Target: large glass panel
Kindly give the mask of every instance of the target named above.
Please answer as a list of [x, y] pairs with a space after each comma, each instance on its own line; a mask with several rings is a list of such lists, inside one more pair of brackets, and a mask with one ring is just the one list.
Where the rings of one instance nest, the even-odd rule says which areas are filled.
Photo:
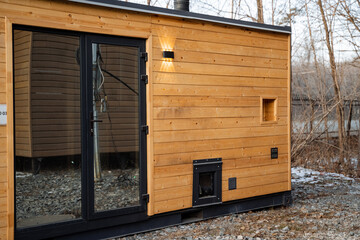
[[94, 144], [94, 179], [95, 211], [103, 211], [138, 205], [139, 205], [139, 111], [139, 83], [138, 78], [139, 63], [138, 48], [103, 44], [92, 44], [93, 60], [93, 126]]
[[28, 31], [14, 30], [14, 96], [15, 118], [15, 155], [16, 177], [16, 223], [18, 228], [34, 226], [75, 219], [81, 217], [81, 146], [80, 113], [80, 78], [79, 53], [79, 37]]

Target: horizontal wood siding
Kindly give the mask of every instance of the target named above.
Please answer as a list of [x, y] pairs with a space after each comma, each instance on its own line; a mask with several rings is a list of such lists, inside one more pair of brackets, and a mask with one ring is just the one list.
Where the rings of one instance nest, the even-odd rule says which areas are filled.
[[[153, 117], [154, 143], [154, 213], [162, 213], [168, 211], [192, 207], [193, 160], [222, 157], [223, 162], [223, 201], [228, 201], [288, 190], [288, 94], [288, 35], [260, 32], [186, 21], [181, 21], [163, 17], [152, 17], [153, 41]], [[273, 124], [261, 124], [261, 97], [274, 96], [278, 99], [277, 110], [277, 122]], [[163, 62], [161, 52], [166, 49], [174, 49], [175, 57], [173, 62]], [[237, 177], [237, 189], [228, 191], [228, 180], [232, 177]], [[270, 151], [272, 147], [279, 147], [279, 159], [270, 159]]]
[[[0, 126], [0, 240], [8, 239], [8, 207], [7, 203], [8, 199], [8, 179], [9, 175], [7, 165], [7, 130], [6, 126]], [[5, 43], [6, 39], [5, 30], [5, 20], [3, 16], [0, 16], [0, 104], [6, 104], [6, 66]]]
[[[76, 61], [75, 54], [79, 47], [79, 38], [70, 36], [24, 31], [16, 31], [15, 57], [15, 71], [16, 127], [16, 142], [17, 156], [28, 157], [48, 157], [81, 154], [80, 129], [80, 66]], [[102, 113], [99, 111], [98, 118], [103, 121], [99, 126], [100, 146], [101, 152], [132, 152], [137, 151], [138, 145], [138, 103], [136, 94], [132, 92], [118, 81], [103, 72], [106, 80], [104, 84], [106, 90], [100, 90], [102, 98], [107, 95], [107, 112]], [[116, 76], [138, 92], [138, 52], [137, 48], [101, 45], [101, 52], [103, 61], [102, 67]], [[32, 43], [29, 39], [23, 39], [28, 36], [32, 36]], [[17, 59], [17, 51], [22, 54]], [[96, 109], [100, 109], [99, 102]]]
[[[79, 46], [79, 38], [70, 36], [57, 35], [45, 33], [34, 32], [33, 35], [31, 65], [31, 105], [32, 137], [33, 153], [30, 157], [44, 157], [59, 156], [75, 154], [80, 154], [80, 68], [79, 64], [77, 64], [75, 54]], [[37, 120], [44, 120], [40, 124]], [[70, 124], [67, 120], [73, 120]]]
[[14, 102], [16, 111], [15, 114], [16, 125], [15, 130], [16, 155], [21, 156], [32, 156], [31, 127], [30, 92], [31, 87], [30, 83], [31, 55], [32, 33], [27, 31], [20, 31], [16, 30], [18, 31], [14, 31], [14, 62], [15, 66], [14, 73], [14, 81], [15, 91]]
[[[137, 94], [133, 92], [117, 80], [110, 76], [104, 72], [105, 79], [104, 90], [101, 95], [104, 99], [104, 91], [107, 96], [107, 111], [103, 113], [99, 112], [98, 115], [103, 122], [99, 124], [100, 148], [101, 152], [137, 152], [139, 144], [138, 133], [139, 128], [138, 103], [138, 98]], [[102, 67], [120, 79], [136, 92], [139, 93], [138, 78], [139, 62], [138, 49], [133, 47], [119, 46], [114, 46], [102, 44], [100, 45], [103, 62]]]

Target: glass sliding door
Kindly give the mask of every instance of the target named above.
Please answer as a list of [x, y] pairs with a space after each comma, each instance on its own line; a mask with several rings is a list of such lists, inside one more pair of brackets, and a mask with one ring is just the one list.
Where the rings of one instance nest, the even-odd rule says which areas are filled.
[[143, 183], [146, 173], [142, 173], [140, 148], [144, 146], [145, 133], [139, 127], [145, 123], [144, 110], [140, 108], [144, 96], [145, 84], [140, 79], [141, 68], [145, 66], [141, 61], [141, 50], [139, 44], [123, 39], [119, 41], [118, 39], [93, 37], [89, 39], [87, 45], [91, 52], [91, 69], [88, 65], [88, 76], [92, 76], [91, 101], [89, 109], [91, 122], [91, 136], [90, 144], [92, 144], [93, 194], [93, 209], [95, 214], [101, 212], [108, 212], [113, 210], [124, 211], [145, 206], [141, 198], [145, 190]]
[[50, 238], [74, 232], [86, 231], [99, 225], [106, 227], [126, 223], [131, 219], [146, 218], [146, 133], [146, 83], [142, 80], [145, 75], [145, 59], [142, 54], [145, 50], [145, 40], [129, 38], [104, 36], [38, 28], [15, 26], [13, 32], [14, 107], [15, 181], [15, 219], [17, 239], [33, 239]]
[[80, 38], [75, 36], [20, 30], [14, 30], [14, 98], [15, 120], [15, 150], [16, 182], [16, 224], [17, 228], [29, 227], [81, 218], [81, 125], [80, 102], [80, 66], [78, 54], [80, 47]]
[[92, 43], [93, 69], [93, 94], [92, 111], [93, 115], [94, 169], [94, 179], [95, 211], [103, 211], [138, 205], [139, 203], [139, 137], [139, 80], [139, 63], [138, 48], [105, 44]]

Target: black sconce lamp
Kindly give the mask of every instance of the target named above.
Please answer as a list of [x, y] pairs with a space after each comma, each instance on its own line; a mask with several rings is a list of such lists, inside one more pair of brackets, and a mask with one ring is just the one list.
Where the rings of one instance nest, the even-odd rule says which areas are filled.
[[174, 58], [174, 52], [172, 51], [163, 51], [163, 59], [166, 61], [172, 61]]

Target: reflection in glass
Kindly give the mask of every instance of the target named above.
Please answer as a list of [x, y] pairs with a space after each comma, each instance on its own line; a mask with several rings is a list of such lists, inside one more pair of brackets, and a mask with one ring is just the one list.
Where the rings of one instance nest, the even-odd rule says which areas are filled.
[[103, 211], [132, 206], [139, 205], [139, 127], [138, 77], [139, 65], [138, 48], [103, 44], [92, 44], [93, 60], [93, 109], [94, 169], [94, 175], [95, 211]]
[[80, 109], [80, 69], [78, 56], [79, 38], [71, 36], [18, 30], [14, 30], [14, 96], [15, 118], [15, 151], [16, 181], [16, 224], [18, 228], [34, 226], [69, 220], [81, 217], [81, 168]]

